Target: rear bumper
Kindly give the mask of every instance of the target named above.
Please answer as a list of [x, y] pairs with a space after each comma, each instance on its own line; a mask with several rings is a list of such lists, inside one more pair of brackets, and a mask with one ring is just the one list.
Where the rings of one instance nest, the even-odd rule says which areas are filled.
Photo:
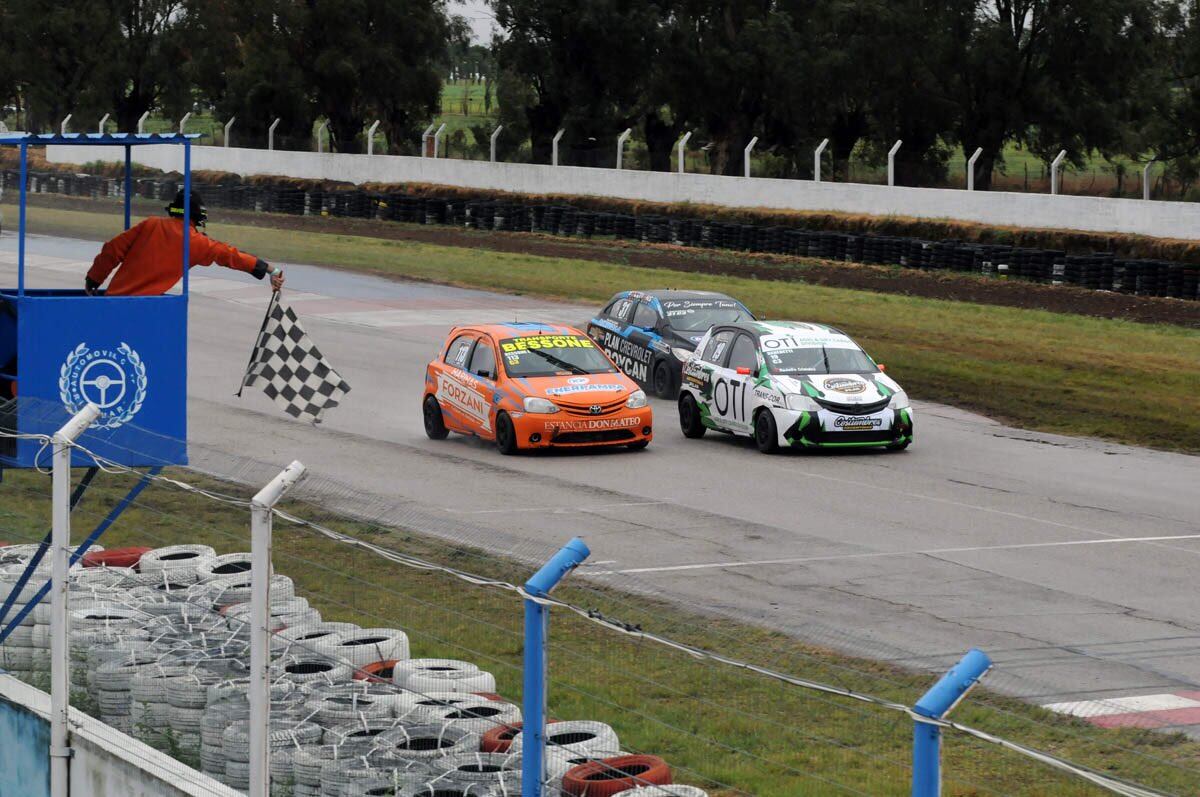
[[799, 448], [855, 448], [891, 446], [911, 443], [913, 438], [914, 418], [912, 408], [897, 411], [884, 410], [882, 423], [877, 428], [857, 430], [841, 430], [828, 427], [818, 413], [798, 412], [786, 410], [776, 410], [777, 425], [780, 430], [781, 444]]
[[635, 410], [625, 410], [603, 417], [582, 417], [569, 415], [564, 412], [545, 414], [514, 413], [511, 417], [517, 434], [519, 447], [528, 449], [621, 446], [644, 441], [649, 442], [653, 436], [652, 409], [648, 406]]

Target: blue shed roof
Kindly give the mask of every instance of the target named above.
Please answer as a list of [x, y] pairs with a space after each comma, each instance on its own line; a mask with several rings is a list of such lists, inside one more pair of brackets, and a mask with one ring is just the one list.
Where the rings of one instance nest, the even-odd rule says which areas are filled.
[[24, 133], [0, 133], [0, 145], [123, 145], [182, 144], [200, 137], [198, 133], [184, 134], [172, 133], [46, 133], [42, 134]]

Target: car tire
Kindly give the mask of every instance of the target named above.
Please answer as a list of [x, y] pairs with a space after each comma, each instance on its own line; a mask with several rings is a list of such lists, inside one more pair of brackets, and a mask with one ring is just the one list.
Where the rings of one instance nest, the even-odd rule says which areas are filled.
[[681, 430], [685, 437], [695, 439], [702, 438], [707, 430], [702, 421], [699, 407], [691, 393], [684, 392], [679, 398], [679, 417]]
[[501, 412], [497, 415], [496, 422], [495, 443], [499, 452], [504, 455], [511, 455], [517, 453], [518, 449], [517, 433], [510, 417], [505, 412]]
[[446, 439], [449, 433], [445, 425], [440, 406], [436, 398], [431, 395], [427, 395], [422, 405], [425, 432], [430, 439], [437, 440]]
[[674, 383], [675, 381], [668, 362], [660, 359], [653, 370], [652, 381], [652, 392], [659, 397], [667, 399], [671, 399], [675, 398], [676, 389]]
[[777, 452], [779, 447], [777, 426], [772, 412], [768, 409], [763, 409], [755, 416], [754, 431], [754, 441], [759, 451], [765, 454], [772, 454]]
[[640, 440], [628, 444], [627, 447], [629, 450], [638, 451], [645, 449], [649, 444], [649, 440]]

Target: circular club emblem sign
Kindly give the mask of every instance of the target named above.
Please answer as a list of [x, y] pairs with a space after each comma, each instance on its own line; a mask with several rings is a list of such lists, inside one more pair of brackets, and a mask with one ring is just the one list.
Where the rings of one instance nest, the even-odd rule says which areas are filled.
[[128, 423], [140, 410], [146, 397], [148, 383], [145, 366], [137, 352], [123, 342], [115, 349], [101, 348], [92, 349], [85, 343], [80, 343], [67, 357], [60, 369], [59, 387], [61, 400], [69, 412], [74, 414], [89, 403], [95, 404], [102, 412], [92, 427], [112, 429]]

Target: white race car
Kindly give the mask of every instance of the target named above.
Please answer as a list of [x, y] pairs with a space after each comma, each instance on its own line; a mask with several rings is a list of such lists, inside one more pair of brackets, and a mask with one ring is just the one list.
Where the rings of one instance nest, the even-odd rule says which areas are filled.
[[835, 328], [815, 323], [745, 321], [714, 326], [698, 344], [695, 353], [683, 364], [679, 411], [681, 429], [688, 438], [701, 438], [708, 429], [752, 437], [760, 451], [771, 454], [780, 447], [883, 447], [901, 451], [912, 442], [914, 417], [906, 393], [851, 338]]

